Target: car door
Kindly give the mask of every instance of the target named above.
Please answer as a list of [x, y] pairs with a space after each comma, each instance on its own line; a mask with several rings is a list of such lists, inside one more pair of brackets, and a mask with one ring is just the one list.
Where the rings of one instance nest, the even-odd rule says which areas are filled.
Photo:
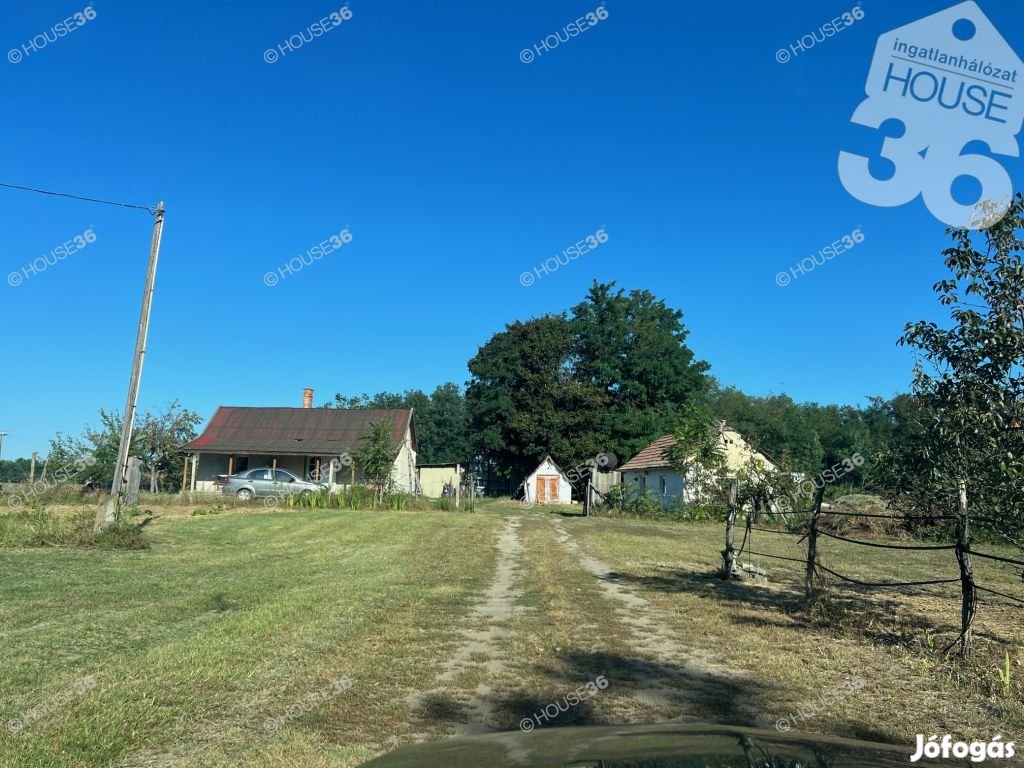
[[282, 497], [289, 495], [295, 491], [293, 485], [296, 481], [296, 477], [289, 472], [279, 469], [274, 471], [274, 482], [273, 484], [275, 496]]
[[248, 478], [254, 490], [254, 494], [258, 497], [264, 497], [273, 494], [273, 483], [270, 469], [259, 469], [248, 472]]

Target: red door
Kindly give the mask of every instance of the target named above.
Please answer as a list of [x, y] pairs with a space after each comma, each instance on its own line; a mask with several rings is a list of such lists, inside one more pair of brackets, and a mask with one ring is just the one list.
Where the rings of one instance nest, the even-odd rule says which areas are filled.
[[559, 497], [559, 476], [537, 476], [537, 500], [539, 504], [544, 504], [550, 502], [558, 503]]

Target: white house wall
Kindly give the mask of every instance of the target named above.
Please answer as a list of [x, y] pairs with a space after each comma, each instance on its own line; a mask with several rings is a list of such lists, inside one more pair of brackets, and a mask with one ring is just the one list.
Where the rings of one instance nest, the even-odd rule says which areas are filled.
[[415, 470], [417, 454], [412, 445], [411, 426], [408, 426], [403, 441], [395, 461], [392, 471], [392, 479], [396, 490], [410, 493], [414, 493], [416, 488], [416, 474]]
[[669, 508], [677, 498], [683, 497], [686, 502], [693, 501], [683, 477], [677, 472], [670, 468], [652, 468], [654, 469], [626, 470], [622, 472], [622, 482], [642, 489], [646, 488], [661, 501], [662, 507]]

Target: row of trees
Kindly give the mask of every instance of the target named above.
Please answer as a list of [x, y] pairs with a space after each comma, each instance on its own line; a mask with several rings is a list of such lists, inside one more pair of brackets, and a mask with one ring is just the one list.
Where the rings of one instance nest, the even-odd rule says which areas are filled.
[[[184, 465], [184, 457], [180, 452], [181, 446], [195, 438], [197, 425], [202, 421], [199, 414], [182, 406], [177, 400], [160, 410], [142, 413], [137, 417], [129, 453], [142, 459], [149, 491], [179, 491]], [[74, 480], [81, 482], [92, 480], [99, 488], [109, 488], [115, 472], [123, 419], [119, 414], [101, 409], [99, 413], [99, 427], [88, 426], [78, 438], [59, 432], [51, 441], [47, 459], [49, 466], [55, 469], [82, 466], [84, 457], [91, 457], [94, 461], [85, 469], [74, 474]]]

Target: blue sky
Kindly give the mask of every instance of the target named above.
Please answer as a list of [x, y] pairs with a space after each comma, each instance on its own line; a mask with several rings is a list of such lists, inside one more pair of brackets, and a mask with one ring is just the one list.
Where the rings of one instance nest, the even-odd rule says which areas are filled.
[[[918, 200], [898, 208], [877, 208], [854, 199], [840, 184], [836, 168], [839, 149], [877, 151], [881, 138], [851, 124], [879, 34], [954, 4], [946, 2], [863, 3], [864, 19], [781, 65], [775, 52], [852, 8], [851, 3], [688, 3], [607, 1], [608, 19], [524, 65], [518, 54], [596, 7], [593, 2], [518, 0], [514, 3], [350, 1], [351, 19], [268, 65], [262, 54], [339, 8], [325, 2], [124, 4], [95, 0], [96, 18], [15, 64], [0, 61], [6, 119], [0, 125], [0, 181], [148, 205], [164, 199], [168, 209], [140, 407], [157, 407], [176, 398], [208, 419], [217, 405], [300, 405], [302, 387], [314, 386], [318, 405], [334, 394], [424, 388], [468, 378], [465, 361], [505, 323], [571, 307], [595, 278], [650, 290], [684, 312], [692, 346], [720, 381], [754, 394], [786, 392], [799, 400], [854, 402], [907, 389], [913, 360], [895, 344], [905, 321], [941, 317], [930, 286], [943, 276], [944, 227]], [[0, 272], [4, 277], [91, 227], [97, 241], [14, 287], [0, 282], [0, 313], [6, 342], [0, 379], [0, 421], [6, 458], [44, 452], [56, 430], [77, 434], [102, 408], [123, 409], [151, 229], [148, 214], [0, 189]], [[82, 9], [81, 2], [5, 3], [0, 46], [6, 53]], [[603, 226], [608, 243], [524, 288], [518, 276]], [[865, 242], [781, 288], [775, 275], [859, 227]], [[269, 288], [263, 276], [347, 227], [354, 240]], [[1017, 2], [982, 0], [981, 6], [1017, 52], [1024, 50]], [[1020, 190], [1020, 159], [1002, 160]]]

